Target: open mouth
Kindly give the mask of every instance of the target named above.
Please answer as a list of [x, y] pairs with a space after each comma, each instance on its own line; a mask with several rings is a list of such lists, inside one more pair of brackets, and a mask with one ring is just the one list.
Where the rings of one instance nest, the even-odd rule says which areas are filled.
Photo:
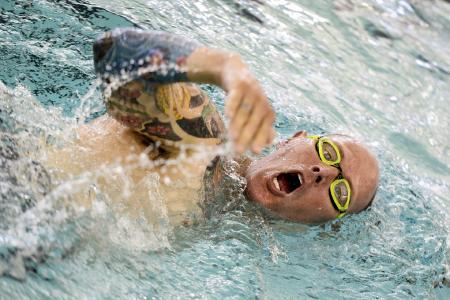
[[296, 172], [289, 172], [285, 173], [281, 173], [273, 178], [272, 181], [274, 186], [277, 191], [280, 191], [288, 194], [291, 193], [297, 189], [302, 186], [302, 181], [301, 174]]

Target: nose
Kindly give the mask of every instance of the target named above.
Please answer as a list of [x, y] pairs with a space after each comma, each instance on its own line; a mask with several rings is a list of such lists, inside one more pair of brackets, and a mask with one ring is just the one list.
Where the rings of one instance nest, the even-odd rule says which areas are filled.
[[337, 168], [330, 166], [314, 165], [309, 169], [312, 171], [313, 177], [314, 182], [317, 184], [324, 182], [330, 182], [335, 178], [338, 176], [339, 172]]

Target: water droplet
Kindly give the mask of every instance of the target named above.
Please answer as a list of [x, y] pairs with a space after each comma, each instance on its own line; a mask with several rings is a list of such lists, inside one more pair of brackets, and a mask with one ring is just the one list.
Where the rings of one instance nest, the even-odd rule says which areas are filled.
[[392, 102], [397, 102], [398, 100], [398, 98], [396, 96], [392, 96], [388, 99]]

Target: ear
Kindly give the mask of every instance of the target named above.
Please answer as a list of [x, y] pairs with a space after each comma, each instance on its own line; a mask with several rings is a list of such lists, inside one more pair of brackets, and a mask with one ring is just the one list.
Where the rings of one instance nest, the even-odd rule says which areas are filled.
[[306, 138], [308, 134], [307, 131], [303, 130], [297, 132], [291, 137], [293, 138], [302, 137]]

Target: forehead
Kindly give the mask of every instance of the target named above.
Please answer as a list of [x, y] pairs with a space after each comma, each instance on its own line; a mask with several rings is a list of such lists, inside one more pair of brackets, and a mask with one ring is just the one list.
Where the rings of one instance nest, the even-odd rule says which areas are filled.
[[349, 137], [340, 135], [331, 135], [327, 137], [331, 140], [337, 145], [340, 150], [342, 157], [341, 165], [351, 170], [356, 171], [364, 167], [366, 162], [374, 160], [373, 156], [366, 148], [363, 144]]

